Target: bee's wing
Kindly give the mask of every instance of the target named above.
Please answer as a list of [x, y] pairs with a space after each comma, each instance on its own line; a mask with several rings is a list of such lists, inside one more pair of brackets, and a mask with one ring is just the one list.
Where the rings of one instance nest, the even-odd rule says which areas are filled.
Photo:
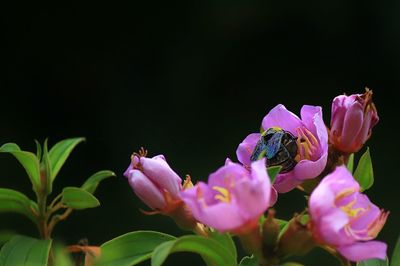
[[254, 149], [254, 150], [251, 155], [250, 160], [252, 161], [256, 161], [260, 159], [261, 156], [262, 158], [264, 154], [265, 156], [266, 151], [266, 147], [265, 142], [262, 137], [257, 143]]
[[279, 133], [275, 133], [268, 141], [266, 147], [266, 157], [269, 159], [271, 159], [278, 151], [280, 147], [283, 135], [281, 132], [277, 132]]

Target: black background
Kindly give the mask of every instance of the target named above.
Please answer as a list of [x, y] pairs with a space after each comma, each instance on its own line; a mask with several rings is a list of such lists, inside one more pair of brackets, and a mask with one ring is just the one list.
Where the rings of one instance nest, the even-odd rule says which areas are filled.
[[[164, 154], [173, 169], [183, 177], [189, 172], [194, 180], [206, 179], [208, 174], [222, 165], [226, 157], [235, 158], [236, 147], [248, 133], [257, 131], [264, 115], [279, 102], [297, 114], [304, 103], [323, 106], [325, 123], [329, 123], [331, 101], [337, 94], [363, 92], [365, 85], [373, 89], [375, 102], [381, 119], [368, 143], [374, 160], [375, 184], [368, 192], [372, 202], [392, 212], [379, 238], [387, 242], [391, 252], [399, 232], [400, 209], [396, 202], [399, 184], [398, 171], [400, 146], [397, 134], [398, 112], [397, 90], [400, 79], [400, 1], [386, 1], [206, 1], [174, 3], [149, 2], [128, 5], [102, 4], [71, 6], [1, 6], [1, 66], [0, 143], [17, 142], [24, 150], [35, 150], [34, 139], [42, 141], [48, 137], [51, 144], [68, 137], [85, 136], [88, 141], [78, 146], [60, 173], [54, 185], [55, 194], [67, 185], [78, 186], [91, 174], [98, 170], [107, 169], [115, 171], [119, 177], [103, 181], [96, 194], [103, 205], [99, 208], [76, 212], [56, 228], [54, 236], [70, 245], [86, 237], [91, 244], [98, 245], [118, 235], [135, 230], [157, 230], [176, 235], [182, 234], [168, 218], [142, 215], [138, 208], [146, 208], [134, 195], [122, 174], [128, 165], [131, 153], [143, 146], [153, 155]], [[33, 197], [25, 172], [10, 155], [0, 155], [0, 186], [20, 190]], [[296, 191], [280, 196], [277, 208], [279, 218], [290, 218], [293, 212], [300, 211], [306, 203], [300, 193]], [[36, 236], [35, 228], [20, 215], [0, 214], [0, 230], [11, 229], [20, 233]], [[335, 264], [334, 260], [319, 252], [313, 252], [306, 261], [307, 265]], [[178, 254], [171, 260], [188, 262], [193, 256]]]

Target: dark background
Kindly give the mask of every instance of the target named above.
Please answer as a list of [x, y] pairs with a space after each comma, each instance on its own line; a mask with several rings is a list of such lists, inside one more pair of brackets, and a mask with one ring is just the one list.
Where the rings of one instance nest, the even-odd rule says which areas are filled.
[[[264, 115], [279, 102], [297, 114], [303, 104], [322, 105], [325, 120], [329, 124], [331, 100], [340, 93], [363, 93], [365, 85], [373, 89], [375, 102], [381, 119], [368, 143], [374, 160], [375, 184], [368, 192], [372, 202], [392, 212], [379, 238], [388, 243], [390, 253], [400, 232], [398, 198], [399, 141], [397, 136], [398, 108], [397, 90], [400, 82], [400, 1], [266, 1], [192, 1], [163, 4], [152, 2], [129, 5], [51, 6], [1, 6], [1, 66], [0, 143], [16, 142], [25, 150], [35, 150], [34, 138], [42, 141], [48, 136], [51, 145], [67, 137], [86, 136], [87, 142], [79, 145], [63, 168], [55, 182], [55, 192], [68, 185], [79, 186], [90, 174], [105, 168], [115, 171], [119, 177], [103, 181], [96, 194], [103, 205], [99, 208], [76, 212], [56, 228], [54, 236], [71, 245], [82, 238], [88, 238], [91, 244], [98, 245], [116, 236], [135, 230], [157, 230], [176, 235], [182, 234], [168, 218], [142, 215], [138, 208], [146, 208], [134, 195], [122, 174], [129, 164], [131, 153], [144, 145], [152, 155], [163, 153], [173, 169], [183, 177], [189, 172], [194, 180], [206, 179], [208, 174], [222, 165], [226, 157], [235, 158], [236, 147], [248, 133], [257, 131]], [[0, 155], [0, 186], [20, 190], [32, 197], [31, 186], [22, 167], [10, 155]], [[10, 229], [23, 234], [36, 236], [36, 230], [22, 215], [0, 214], [0, 230]], [[293, 212], [302, 210], [305, 202], [298, 191], [280, 196], [277, 208], [279, 218], [290, 218]], [[335, 265], [335, 261], [318, 251], [310, 255], [306, 261], [306, 265]], [[179, 253], [173, 256], [171, 262], [187, 262], [193, 257]]]

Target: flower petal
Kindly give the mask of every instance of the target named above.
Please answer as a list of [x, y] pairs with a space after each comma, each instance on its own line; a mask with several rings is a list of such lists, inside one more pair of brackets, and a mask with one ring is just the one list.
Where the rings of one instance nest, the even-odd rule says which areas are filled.
[[387, 245], [385, 243], [378, 241], [369, 241], [367, 242], [357, 242], [351, 245], [343, 246], [337, 248], [340, 254], [349, 260], [356, 262], [371, 259], [377, 259], [386, 260]]
[[260, 133], [252, 133], [247, 136], [239, 145], [236, 151], [236, 154], [238, 159], [243, 165], [250, 166], [251, 163], [250, 158], [261, 135]]
[[279, 127], [285, 130], [290, 132], [295, 135], [297, 135], [296, 131], [296, 127], [297, 128], [303, 125], [303, 124], [299, 118], [299, 117], [294, 114], [286, 109], [284, 105], [280, 104], [279, 104], [270, 111], [263, 119], [262, 124], [262, 128], [265, 130], [272, 127]]
[[350, 243], [354, 241], [348, 237], [345, 233], [343, 229], [345, 225], [349, 222], [349, 218], [344, 212], [339, 209], [332, 208], [327, 215], [326, 213], [317, 221], [319, 233], [322, 237], [323, 241], [332, 245], [342, 245]]
[[345, 116], [344, 119], [344, 124], [342, 133], [341, 138], [341, 145], [344, 147], [351, 146], [353, 142], [359, 133], [362, 127], [364, 114], [362, 103], [355, 101], [347, 111]]
[[278, 196], [278, 192], [274, 186], [271, 186], [270, 199], [269, 207], [270, 206], [272, 207], [277, 202]]
[[342, 165], [335, 168], [335, 170], [329, 174], [321, 181], [320, 185], [327, 186], [329, 186], [332, 193], [337, 194], [343, 191], [344, 190], [351, 190], [355, 192], [357, 192], [361, 189], [358, 183], [346, 167]]
[[149, 179], [160, 187], [167, 190], [171, 195], [171, 196], [176, 198], [179, 192], [182, 188], [181, 184], [182, 180], [170, 167], [162, 156], [157, 156], [153, 158], [140, 157], [140, 163], [142, 164], [142, 168], [144, 173]]
[[309, 199], [309, 209], [310, 213], [314, 220], [315, 219], [319, 218], [318, 219], [324, 215], [330, 212], [334, 206], [335, 196], [329, 186], [329, 182], [328, 184], [323, 180], [314, 190], [311, 194], [310, 198]]
[[236, 205], [220, 202], [220, 203], [201, 209], [197, 217], [195, 214], [194, 217], [200, 221], [200, 222], [218, 230], [221, 233], [234, 230], [244, 224], [245, 224], [245, 220], [243, 218], [240, 214], [240, 210], [238, 209]]
[[294, 174], [294, 178], [298, 180], [305, 180], [314, 178], [321, 174], [325, 167], [327, 162], [328, 154], [327, 149], [317, 161], [306, 160], [302, 160], [299, 162], [297, 164], [293, 170]]
[[148, 206], [153, 209], [162, 209], [166, 207], [166, 205], [164, 197], [157, 187], [141, 172], [138, 170], [131, 170], [128, 180], [136, 195]]
[[300, 112], [302, 121], [308, 130], [315, 136], [317, 136], [317, 132], [315, 123], [316, 123], [320, 124], [322, 121], [323, 126], [326, 128], [323, 121], [322, 120], [322, 109], [320, 106], [304, 105], [303, 105]]
[[273, 185], [276, 190], [280, 193], [284, 193], [288, 192], [292, 190], [300, 184], [301, 184], [301, 181], [295, 178], [294, 170], [289, 172], [281, 174], [278, 174], [275, 181]]
[[266, 170], [265, 163], [265, 159], [264, 159], [251, 163], [251, 178], [243, 178], [235, 185], [233, 189], [237, 204], [242, 215], [245, 220], [256, 219], [263, 213], [266, 211], [269, 206], [270, 202], [270, 198], [271, 188], [270, 181]]
[[243, 219], [236, 205], [217, 201], [212, 198], [214, 194], [207, 184], [199, 182], [195, 187], [185, 190], [180, 193], [181, 198], [190, 209], [193, 215], [197, 220], [206, 225], [214, 228], [221, 232], [232, 230], [244, 223]]
[[128, 167], [123, 174], [126, 178], [129, 178], [130, 174], [133, 169], [133, 164], [131, 163]]

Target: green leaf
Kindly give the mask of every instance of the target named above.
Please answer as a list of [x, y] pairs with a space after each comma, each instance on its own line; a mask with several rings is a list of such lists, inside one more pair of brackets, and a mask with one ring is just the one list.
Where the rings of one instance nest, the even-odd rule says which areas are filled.
[[306, 225], [310, 220], [310, 216], [307, 214], [305, 214], [301, 216], [300, 220], [299, 220], [302, 225]]
[[52, 173], [51, 164], [48, 151], [47, 139], [46, 139], [43, 146], [43, 150], [42, 159], [41, 163], [42, 173], [44, 173], [46, 178], [46, 186], [45, 190], [47, 194], [50, 194], [52, 191], [52, 182], [53, 184]]
[[13, 237], [17, 234], [13, 231], [7, 230], [1, 230], [0, 233], [0, 247], [7, 242]]
[[399, 237], [395, 246], [394, 249], [390, 263], [391, 266], [399, 266], [400, 264], [400, 237]]
[[81, 187], [83, 189], [93, 194], [97, 188], [97, 187], [102, 180], [108, 177], [114, 177], [116, 176], [114, 172], [106, 170], [104, 170], [96, 173], [89, 177]]
[[246, 256], [242, 258], [239, 264], [239, 266], [256, 266], [260, 265], [258, 263], [258, 259], [253, 255], [251, 256]]
[[288, 223], [288, 221], [280, 219], [276, 219], [275, 217], [275, 221], [279, 224], [280, 231], [283, 230], [284, 226], [285, 228]]
[[193, 235], [187, 235], [181, 237], [177, 239], [166, 242], [158, 246], [154, 251], [152, 255], [152, 259], [151, 266], [160, 266], [165, 261], [169, 254], [176, 252], [191, 252], [199, 254], [209, 262], [215, 263], [213, 265], [235, 266], [237, 265], [236, 260], [228, 249], [213, 239], [207, 238], [201, 236]]
[[[389, 264], [387, 257], [386, 260], [372, 259], [364, 261], [359, 262], [355, 265], [360, 266], [388, 266]], [[395, 263], [394, 265], [396, 265]]]
[[282, 166], [272, 166], [267, 168], [268, 174], [271, 181], [271, 184], [273, 184], [275, 180], [277, 175], [278, 175], [282, 168]]
[[17, 144], [13, 143], [5, 143], [7, 144], [3, 144], [0, 148], [0, 151], [3, 152], [8, 152], [21, 151], [21, 150]]
[[55, 178], [63, 165], [74, 148], [81, 142], [85, 140], [84, 138], [73, 138], [69, 139], [66, 139], [61, 141], [57, 143], [51, 148], [49, 152], [49, 156], [52, 167], [52, 180], [53, 182]]
[[23, 194], [17, 191], [10, 189], [0, 188], [0, 212], [12, 212], [22, 214], [26, 216], [36, 224], [36, 219], [34, 214], [38, 209], [37, 204], [31, 200]]
[[63, 189], [62, 194], [62, 201], [67, 207], [79, 210], [82, 209], [91, 208], [96, 207], [100, 205], [100, 203], [96, 197], [95, 197], [90, 193], [80, 188], [74, 187], [67, 187]]
[[233, 240], [231, 235], [228, 233], [226, 233], [222, 234], [216, 231], [214, 231], [210, 233], [210, 237], [214, 240], [218, 242], [223, 246], [228, 249], [228, 250], [231, 254], [232, 257], [236, 260], [237, 260], [237, 251], [236, 246]]
[[30, 179], [33, 186], [34, 191], [37, 193], [39, 190], [41, 182], [40, 181], [40, 164], [38, 159], [35, 154], [31, 153], [32, 152], [21, 151], [17, 145], [13, 143], [6, 143], [0, 147], [0, 152], [12, 154], [22, 165], [25, 169]]
[[42, 155], [42, 151], [41, 144], [38, 142], [39, 141], [35, 139], [36, 149], [36, 156], [40, 162]]
[[354, 159], [354, 153], [352, 153], [349, 157], [347, 165], [348, 170], [352, 173], [353, 173]]
[[361, 190], [362, 191], [366, 190], [372, 186], [374, 181], [373, 170], [372, 163], [370, 155], [369, 148], [367, 148], [366, 152], [362, 155], [360, 159], [356, 169], [354, 173], [354, 177], [358, 182], [360, 184]]
[[175, 239], [173, 236], [158, 232], [152, 231], [137, 231], [122, 235], [107, 242], [101, 245], [101, 255], [99, 263], [95, 265], [108, 266], [127, 266], [134, 265], [151, 258], [154, 249], [162, 243]]
[[5, 266], [40, 266], [48, 264], [48, 260], [51, 243], [51, 240], [41, 240], [29, 237], [18, 235], [16, 235], [8, 242], [3, 246], [0, 252], [0, 265]]

